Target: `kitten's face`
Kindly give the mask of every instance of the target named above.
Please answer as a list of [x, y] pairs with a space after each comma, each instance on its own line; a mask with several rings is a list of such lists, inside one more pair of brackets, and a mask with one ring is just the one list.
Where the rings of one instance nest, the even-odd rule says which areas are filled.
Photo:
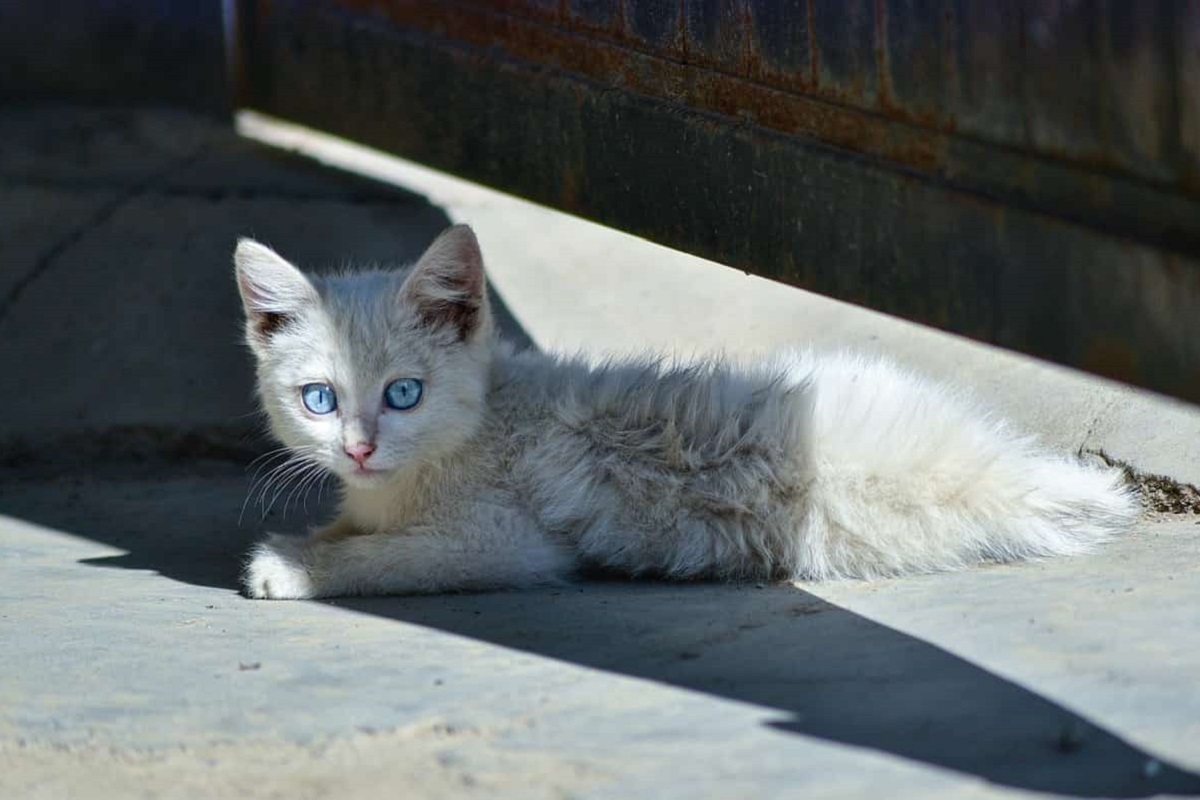
[[458, 226], [442, 235], [411, 270], [396, 273], [374, 272], [324, 278], [308, 278], [267, 248], [247, 240], [240, 243], [235, 257], [239, 285], [247, 315], [247, 340], [257, 359], [258, 390], [275, 436], [298, 456], [323, 466], [356, 487], [380, 485], [400, 473], [433, 462], [460, 447], [479, 428], [491, 348], [491, 328], [478, 245], [468, 227]]

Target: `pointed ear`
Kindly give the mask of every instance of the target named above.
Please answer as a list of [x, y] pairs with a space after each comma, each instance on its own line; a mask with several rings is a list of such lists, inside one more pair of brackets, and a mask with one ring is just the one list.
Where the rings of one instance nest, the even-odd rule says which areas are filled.
[[237, 283], [247, 321], [247, 335], [262, 342], [289, 322], [295, 315], [319, 302], [319, 296], [310, 282], [298, 269], [267, 247], [251, 239], [243, 238], [238, 241], [234, 256]]
[[433, 242], [413, 268], [402, 289], [403, 299], [415, 307], [423, 323], [431, 327], [451, 327], [462, 341], [466, 341], [488, 327], [489, 315], [486, 300], [486, 283], [481, 252], [473, 231], [466, 225], [455, 225], [444, 232]]

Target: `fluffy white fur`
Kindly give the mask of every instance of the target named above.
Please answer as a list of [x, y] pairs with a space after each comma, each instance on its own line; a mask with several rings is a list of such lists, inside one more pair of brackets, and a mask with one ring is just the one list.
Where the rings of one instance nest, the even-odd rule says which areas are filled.
[[[517, 587], [564, 580], [582, 565], [671, 578], [780, 579], [865, 578], [959, 568], [973, 563], [1080, 553], [1129, 527], [1137, 506], [1118, 473], [1047, 452], [981, 411], [971, 400], [877, 359], [792, 351], [748, 368], [717, 360], [685, 367], [650, 358], [597, 366], [538, 353], [513, 353], [494, 337], [484, 289], [482, 257], [471, 229], [459, 225], [444, 233], [411, 270], [308, 278], [264, 246], [243, 239], [234, 256], [249, 345], [256, 356], [260, 397], [275, 434], [299, 460], [339, 476], [344, 496], [337, 520], [307, 538], [271, 537], [253, 549], [244, 574], [244, 591], [255, 598], [296, 598]], [[425, 381], [419, 406], [399, 412], [383, 404], [383, 386], [405, 376]], [[299, 386], [324, 382], [338, 391], [338, 412], [319, 417], [300, 403]], [[376, 446], [363, 469], [344, 450], [359, 441]]]

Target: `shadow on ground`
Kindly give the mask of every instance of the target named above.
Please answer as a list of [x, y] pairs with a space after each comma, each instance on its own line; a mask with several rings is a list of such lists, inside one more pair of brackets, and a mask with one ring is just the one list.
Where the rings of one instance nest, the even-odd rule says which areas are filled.
[[340, 606], [410, 622], [586, 666], [629, 675], [779, 710], [784, 716], [772, 724], [776, 729], [879, 750], [1022, 789], [1085, 797], [1140, 797], [1158, 794], [1200, 795], [1200, 777], [1163, 763], [1113, 734], [1040, 696], [933, 645], [867, 619], [795, 588], [612, 583], [591, 584], [562, 592], [464, 597], [379, 598], [338, 602]]
[[[336, 600], [336, 606], [432, 628], [548, 657], [778, 710], [777, 730], [874, 749], [1021, 789], [1084, 797], [1141, 797], [1159, 794], [1200, 795], [1200, 776], [1174, 768], [1073, 712], [946, 651], [793, 588], [610, 581], [591, 581], [577, 586], [537, 592]], [[249, 482], [242, 467], [212, 464], [206, 474], [140, 479], [72, 478], [65, 500], [61, 485], [3, 483], [0, 505], [5, 513], [122, 548], [127, 554], [88, 561], [97, 566], [156, 571], [175, 580], [234, 591], [240, 556], [259, 528], [295, 531], [305, 523], [301, 512], [236, 527], [236, 513]]]

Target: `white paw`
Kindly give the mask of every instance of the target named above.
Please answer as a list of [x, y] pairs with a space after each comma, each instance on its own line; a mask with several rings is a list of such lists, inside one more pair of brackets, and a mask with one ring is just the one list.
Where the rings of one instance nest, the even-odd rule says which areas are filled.
[[242, 575], [243, 590], [248, 597], [256, 599], [309, 599], [316, 596], [315, 587], [311, 576], [302, 561], [305, 540], [301, 537], [272, 536], [254, 547]]

